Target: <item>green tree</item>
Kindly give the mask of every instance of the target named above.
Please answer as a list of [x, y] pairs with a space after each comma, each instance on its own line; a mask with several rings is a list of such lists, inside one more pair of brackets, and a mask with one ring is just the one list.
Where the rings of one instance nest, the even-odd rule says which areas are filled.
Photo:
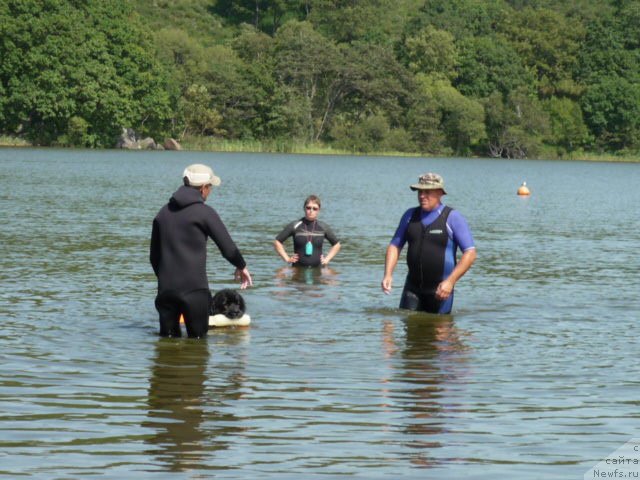
[[303, 131], [294, 132], [297, 137], [313, 141], [321, 140], [330, 127], [333, 116], [337, 113], [344, 113], [351, 117], [350, 122], [357, 124], [362, 117], [384, 113], [394, 127], [399, 126], [407, 100], [410, 80], [408, 74], [395, 59], [391, 50], [383, 46], [362, 42], [338, 45], [324, 37], [307, 22], [288, 22], [277, 34], [275, 39], [276, 79], [294, 95], [287, 103], [297, 112], [307, 111]]
[[233, 24], [239, 25], [243, 23], [251, 24], [257, 29], [274, 34], [282, 24], [287, 15], [301, 20], [302, 10], [301, 0], [217, 0], [213, 9], [214, 12], [224, 17]]
[[596, 20], [588, 25], [587, 32], [579, 54], [579, 62], [576, 67], [577, 77], [585, 84], [596, 82], [602, 77], [615, 76], [626, 78], [632, 81], [637, 81], [640, 76], [640, 50], [637, 46], [628, 48], [627, 37], [633, 41], [633, 36], [628, 36], [628, 28], [623, 28], [618, 19], [604, 17]]
[[397, 11], [403, 0], [370, 0], [366, 1], [342, 0], [311, 0], [311, 8], [307, 20], [311, 22], [317, 30], [327, 37], [339, 43], [348, 43], [360, 40], [375, 43], [388, 44], [398, 26], [395, 15], [389, 14]]
[[437, 104], [430, 94], [430, 92], [416, 92], [412, 105], [407, 109], [406, 118], [406, 129], [419, 152], [430, 154], [447, 154], [451, 153], [451, 149], [447, 145], [447, 139], [440, 127], [440, 114]]
[[388, 119], [382, 114], [372, 114], [359, 119], [354, 123], [352, 118], [339, 117], [332, 126], [330, 136], [334, 146], [338, 148], [361, 153], [378, 152], [413, 152], [416, 147], [413, 143], [408, 132], [401, 127], [392, 127]]
[[584, 121], [581, 108], [578, 103], [568, 98], [561, 98], [553, 97], [544, 102], [544, 108], [549, 113], [551, 131], [549, 138], [551, 143], [558, 146], [565, 152], [572, 152], [587, 145], [590, 141], [589, 131]]
[[82, 118], [77, 116], [74, 116], [69, 119], [67, 133], [58, 138], [58, 143], [64, 146], [75, 146], [90, 147], [96, 144], [95, 136], [89, 134], [89, 125], [87, 121]]
[[439, 128], [444, 133], [448, 147], [456, 154], [467, 154], [481, 141], [485, 139], [484, 112], [483, 104], [475, 100], [465, 97], [447, 81], [433, 76], [419, 75], [419, 83], [428, 99], [429, 97], [436, 104], [440, 124]]
[[338, 148], [365, 153], [375, 151], [383, 151], [384, 142], [390, 131], [390, 126], [388, 120], [382, 115], [372, 115], [361, 119], [355, 124], [348, 121], [339, 121], [332, 127], [331, 132], [334, 145]]
[[540, 93], [546, 97], [558, 93], [558, 82], [570, 80], [578, 62], [578, 53], [585, 36], [585, 29], [578, 19], [565, 17], [561, 13], [548, 9], [525, 8], [510, 15], [507, 20], [500, 24], [500, 29], [507, 37], [517, 52], [523, 63], [535, 76]]
[[638, 56], [638, 49], [640, 49], [640, 30], [637, 25], [640, 25], [640, 1], [637, 0], [625, 1], [616, 16], [620, 22], [620, 29], [625, 40], [625, 48], [635, 51]]
[[373, 115], [383, 114], [391, 123], [392, 129], [405, 124], [406, 109], [412, 104], [412, 93], [416, 88], [412, 75], [397, 61], [392, 50], [388, 47], [364, 42], [355, 42], [351, 45], [343, 47], [345, 62], [343, 69], [343, 77], [350, 82], [351, 90], [350, 95], [345, 99], [342, 110], [357, 118]]
[[[254, 82], [255, 69], [241, 58], [232, 47], [220, 45], [198, 48], [192, 50], [188, 58], [192, 60], [176, 68], [180, 82], [194, 82], [189, 85], [181, 85], [181, 104], [192, 102], [188, 97], [187, 89], [195, 85], [203, 86], [206, 92], [201, 91], [200, 95], [208, 95], [208, 104], [206, 108], [216, 112], [222, 116], [222, 123], [216, 128], [217, 134], [230, 138], [252, 138], [260, 131], [263, 122], [256, 107], [267, 103], [267, 93], [262, 89], [262, 85]], [[187, 118], [183, 114], [180, 118]]]
[[463, 95], [481, 98], [487, 97], [496, 92], [505, 95], [514, 90], [521, 87], [532, 87], [534, 79], [522, 63], [521, 58], [509, 43], [501, 37], [493, 36], [482, 36], [465, 38], [459, 42], [460, 60], [458, 74], [453, 84]]
[[589, 86], [581, 101], [581, 105], [584, 112], [585, 120], [591, 131], [596, 137], [597, 144], [600, 148], [627, 149], [632, 149], [640, 147], [640, 84], [631, 82], [627, 79], [615, 76], [608, 76], [600, 79]]
[[314, 30], [309, 22], [288, 22], [278, 33], [275, 39], [276, 74], [279, 81], [294, 93], [295, 99], [290, 100], [296, 104], [295, 110], [306, 111], [303, 117], [306, 117], [302, 131], [292, 132], [295, 136], [314, 141], [319, 139], [323, 134], [329, 118], [336, 106], [352, 88], [341, 73], [341, 68], [344, 64], [344, 57], [338, 46]]
[[452, 80], [457, 76], [456, 68], [459, 62], [458, 55], [453, 35], [446, 31], [436, 29], [435, 27], [429, 25], [417, 34], [406, 38], [403, 43], [403, 52], [406, 63], [410, 71], [414, 73], [437, 74], [447, 79]]
[[309, 115], [312, 108], [308, 99], [301, 97], [298, 90], [294, 86], [278, 84], [269, 103], [270, 107], [266, 113], [265, 132], [265, 138], [284, 139], [292, 139], [304, 141], [313, 140], [310, 136]]
[[3, 40], [0, 44], [1, 71], [0, 82], [5, 92], [3, 122], [0, 129], [6, 132], [19, 132], [38, 144], [53, 144], [60, 138], [66, 141], [77, 137], [78, 117], [87, 122], [85, 140], [92, 139], [94, 146], [112, 146], [123, 126], [132, 127], [142, 134], [157, 134], [163, 131], [170, 116], [170, 103], [165, 87], [165, 76], [154, 58], [149, 35], [134, 16], [125, 0], [82, 1], [46, 0], [7, 0], [0, 9], [0, 23], [3, 27]]
[[296, 103], [296, 95], [294, 90], [277, 81], [276, 74], [275, 40], [269, 35], [245, 25], [232, 43], [233, 49], [245, 64], [243, 75], [254, 92], [252, 109], [256, 112], [252, 124], [252, 133], [255, 138], [268, 139], [281, 139], [286, 138], [294, 132], [299, 132], [303, 123], [300, 105]]
[[549, 133], [549, 118], [536, 96], [523, 89], [512, 91], [505, 99], [498, 91], [486, 99], [485, 106], [487, 135], [488, 139], [487, 150], [490, 155], [495, 157], [516, 158], [525, 158], [537, 155], [546, 140]]
[[155, 44], [158, 58], [167, 70], [171, 72], [171, 86], [176, 97], [183, 93], [193, 84], [203, 81], [209, 68], [205, 47], [196, 39], [183, 30], [171, 27], [158, 30], [155, 34]]
[[232, 46], [239, 56], [248, 63], [257, 63], [272, 70], [274, 63], [273, 58], [274, 42], [272, 37], [260, 31], [243, 24], [240, 29], [239, 34], [232, 40]]
[[178, 111], [181, 121], [181, 125], [184, 125], [183, 131], [180, 136], [181, 140], [185, 135], [193, 134], [200, 135], [211, 135], [222, 136], [226, 132], [221, 128], [222, 120], [222, 116], [218, 111], [211, 107], [211, 97], [205, 86], [194, 84], [189, 87], [181, 97], [178, 106]]
[[424, 3], [419, 13], [412, 21], [407, 24], [405, 32], [420, 31], [427, 25], [431, 25], [437, 29], [450, 32], [457, 39], [469, 37], [494, 35], [497, 26], [505, 20], [512, 12], [507, 2], [500, 0], [431, 0]]

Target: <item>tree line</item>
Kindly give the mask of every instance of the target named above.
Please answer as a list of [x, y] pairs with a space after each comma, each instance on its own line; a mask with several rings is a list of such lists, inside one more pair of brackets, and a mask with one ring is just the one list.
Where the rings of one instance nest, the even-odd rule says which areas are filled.
[[286, 0], [24, 0], [6, 0], [0, 3], [0, 132], [42, 145], [111, 147], [124, 126], [132, 128], [142, 135], [175, 137], [206, 136], [223, 139], [321, 144], [356, 152], [395, 152], [506, 157], [562, 156], [578, 151], [636, 153], [640, 147], [640, 0]]

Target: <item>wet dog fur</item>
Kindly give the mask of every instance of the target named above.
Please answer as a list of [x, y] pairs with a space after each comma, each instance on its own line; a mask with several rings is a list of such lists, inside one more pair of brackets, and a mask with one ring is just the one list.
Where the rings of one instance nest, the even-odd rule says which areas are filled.
[[230, 289], [224, 289], [215, 293], [211, 299], [210, 308], [210, 315], [214, 315], [221, 314], [232, 320], [241, 318], [245, 314], [246, 308], [245, 302], [242, 296], [237, 291]]

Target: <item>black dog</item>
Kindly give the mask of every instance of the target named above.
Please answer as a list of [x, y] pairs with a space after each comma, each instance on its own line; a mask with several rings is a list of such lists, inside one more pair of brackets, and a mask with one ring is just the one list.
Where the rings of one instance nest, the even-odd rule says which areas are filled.
[[237, 291], [230, 289], [224, 289], [215, 293], [210, 302], [210, 315], [221, 314], [232, 320], [241, 318], [245, 313], [246, 308], [244, 299]]

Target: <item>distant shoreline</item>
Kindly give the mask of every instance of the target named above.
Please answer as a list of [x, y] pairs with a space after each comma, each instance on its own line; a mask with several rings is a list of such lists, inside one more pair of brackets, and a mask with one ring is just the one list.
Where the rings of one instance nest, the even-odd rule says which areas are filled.
[[[324, 155], [382, 156], [397, 157], [446, 157], [446, 155], [423, 153], [393, 152], [358, 152], [335, 148], [320, 143], [314, 144], [306, 144], [300, 143], [271, 141], [267, 142], [234, 140], [212, 140], [206, 137], [200, 138], [193, 137], [181, 142], [183, 151], [204, 152], [247, 153], [270, 153], [293, 154]], [[622, 155], [611, 153], [575, 152], [569, 155], [560, 157], [538, 157], [529, 159], [536, 160], [557, 160], [626, 163], [640, 163], [640, 154], [626, 154]], [[30, 147], [39, 148], [22, 139], [16, 137], [0, 136], [0, 147]]]

